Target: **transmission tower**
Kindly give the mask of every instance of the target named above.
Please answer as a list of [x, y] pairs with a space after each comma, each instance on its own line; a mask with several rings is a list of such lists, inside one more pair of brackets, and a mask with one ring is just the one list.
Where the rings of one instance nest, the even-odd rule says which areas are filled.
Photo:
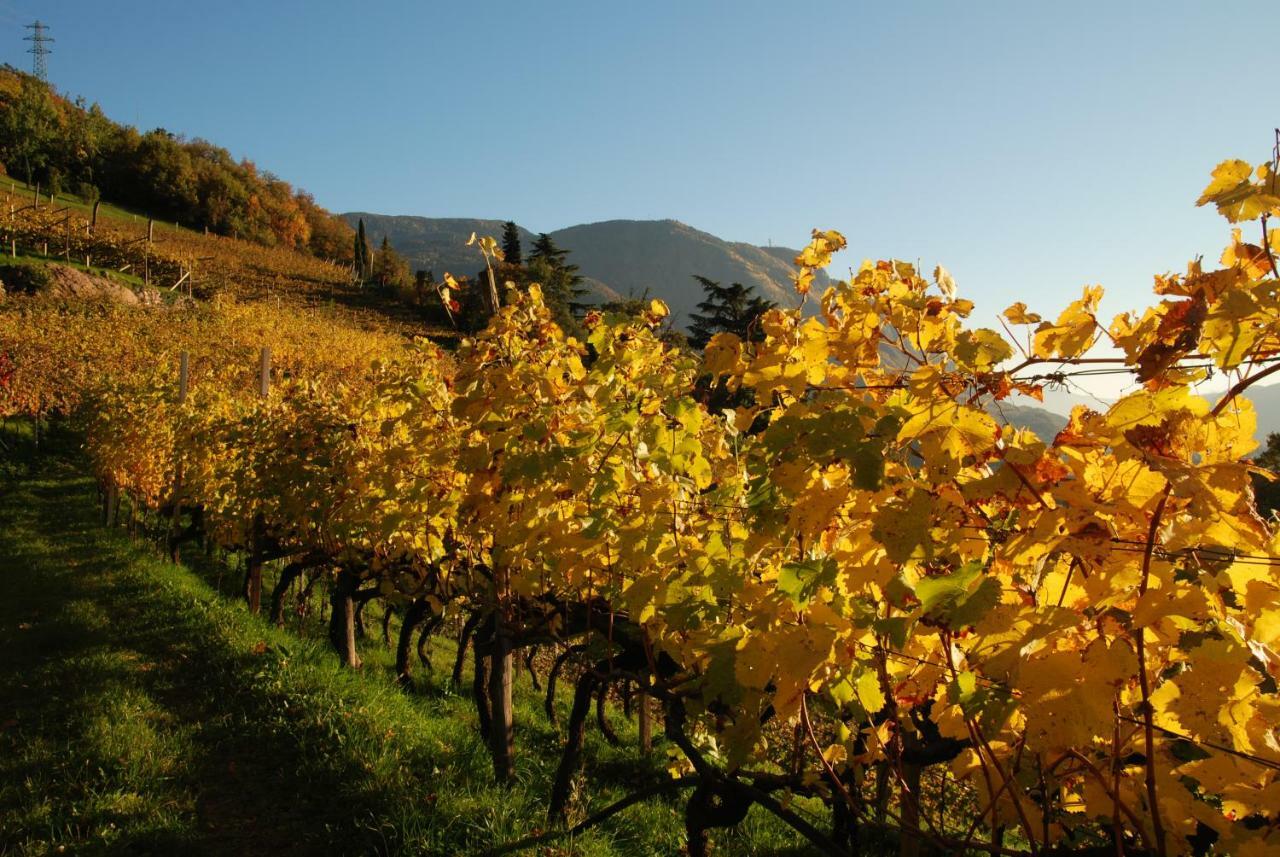
[[33, 34], [23, 39], [33, 43], [33, 47], [27, 51], [33, 55], [33, 75], [42, 81], [47, 81], [47, 67], [46, 58], [52, 51], [46, 46], [56, 40], [46, 35], [48, 27], [38, 20], [25, 28], [33, 30]]

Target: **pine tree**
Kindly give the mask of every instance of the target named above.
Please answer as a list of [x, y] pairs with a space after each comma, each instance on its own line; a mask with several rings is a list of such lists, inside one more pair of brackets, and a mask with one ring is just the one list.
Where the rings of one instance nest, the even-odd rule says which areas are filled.
[[558, 247], [547, 233], [540, 233], [534, 242], [530, 260], [544, 259], [556, 264], [563, 264], [569, 251]]
[[562, 328], [575, 333], [579, 332], [577, 317], [586, 306], [579, 299], [589, 291], [582, 287], [583, 278], [578, 272], [578, 266], [567, 262], [569, 251], [558, 247], [548, 234], [542, 232], [534, 243], [527, 267], [529, 281], [539, 283], [542, 287], [545, 299]]
[[[697, 305], [698, 312], [690, 314], [688, 345], [697, 350], [705, 349], [711, 338], [718, 333], [733, 333], [744, 341], [757, 341], [764, 338], [759, 322], [760, 316], [773, 307], [774, 303], [753, 294], [751, 288], [738, 283], [725, 286], [704, 276], [694, 275], [704, 292], [705, 299]], [[696, 396], [714, 413], [726, 408], [747, 407], [754, 401], [754, 392], [745, 386], [736, 390], [729, 389], [726, 376], [714, 380], [709, 374], [697, 379]]]
[[507, 221], [504, 225], [501, 245], [506, 265], [519, 266], [523, 263], [521, 242], [518, 228], [513, 221]]
[[697, 305], [698, 313], [691, 313], [689, 344], [696, 349], [703, 350], [714, 335], [721, 332], [733, 333], [745, 341], [761, 338], [758, 321], [763, 313], [774, 307], [774, 303], [753, 294], [751, 288], [738, 283], [725, 286], [704, 276], [694, 275], [704, 291], [705, 299]]

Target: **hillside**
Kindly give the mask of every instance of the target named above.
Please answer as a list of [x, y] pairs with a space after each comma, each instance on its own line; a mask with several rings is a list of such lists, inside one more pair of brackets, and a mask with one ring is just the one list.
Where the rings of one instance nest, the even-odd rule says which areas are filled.
[[342, 220], [317, 205], [312, 197], [247, 160], [236, 160], [227, 150], [202, 139], [190, 139], [160, 128], [144, 132], [108, 118], [96, 104], [87, 106], [82, 98], [75, 100], [33, 77], [6, 66], [0, 68], [0, 172], [57, 195], [67, 190], [90, 202], [100, 198], [166, 221], [267, 246], [307, 252], [324, 259], [351, 259], [353, 234]]
[[[788, 306], [796, 299], [790, 288], [791, 262], [798, 250], [780, 247], [763, 248], [740, 242], [730, 242], [674, 220], [647, 221], [617, 220], [575, 226], [549, 233], [557, 245], [571, 251], [570, 261], [577, 265], [597, 299], [645, 295], [665, 300], [679, 324], [683, 324], [702, 296], [693, 276], [697, 274], [723, 282], [740, 282], [754, 287], [764, 297]], [[371, 241], [379, 241], [384, 234], [414, 267], [432, 269], [436, 275], [471, 272], [479, 265], [475, 249], [464, 246], [471, 233], [500, 235], [503, 222], [498, 220], [377, 215], [364, 212], [353, 212], [342, 215], [350, 225], [363, 218]], [[521, 227], [521, 236], [528, 247], [535, 235]], [[818, 287], [826, 282], [823, 274]]]
[[[1259, 384], [1250, 388], [1245, 395], [1252, 402], [1257, 418], [1257, 430], [1254, 436], [1260, 444], [1260, 449], [1265, 446], [1268, 435], [1272, 433], [1280, 433], [1280, 384], [1264, 385]], [[1202, 392], [1202, 396], [1211, 402], [1215, 401], [1225, 392], [1220, 387], [1213, 390]]]
[[675, 220], [648, 221], [616, 220], [571, 227], [551, 233], [557, 244], [571, 251], [571, 258], [585, 274], [605, 283], [624, 296], [647, 293], [668, 303], [678, 323], [684, 323], [703, 295], [693, 277], [698, 274], [723, 283], [739, 282], [752, 287], [762, 296], [783, 306], [792, 306], [797, 301], [789, 281], [795, 267], [789, 261], [799, 251], [782, 248], [765, 249], [741, 242], [729, 242]]
[[988, 410], [1004, 422], [1017, 427], [1031, 430], [1042, 440], [1048, 443], [1067, 425], [1068, 417], [1042, 407], [1012, 404], [1006, 401], [992, 404]]
[[40, 265], [59, 261], [141, 287], [145, 282], [170, 300], [183, 294], [200, 299], [227, 297], [242, 301], [270, 301], [343, 321], [351, 321], [361, 328], [444, 339], [455, 333], [431, 325], [419, 310], [399, 297], [354, 285], [348, 265], [320, 258], [309, 252], [216, 235], [156, 221], [149, 230], [147, 217], [110, 205], [100, 205], [95, 227], [89, 228], [93, 208], [79, 197], [64, 193], [50, 198], [42, 192], [37, 206], [32, 188], [12, 178], [0, 184], [0, 205], [12, 211], [1, 232], [6, 252], [17, 249], [18, 258], [9, 261]]

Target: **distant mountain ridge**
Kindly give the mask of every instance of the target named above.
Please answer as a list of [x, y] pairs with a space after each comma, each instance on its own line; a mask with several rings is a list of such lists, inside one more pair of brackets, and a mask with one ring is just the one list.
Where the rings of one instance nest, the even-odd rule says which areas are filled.
[[[505, 222], [500, 220], [469, 218], [429, 218], [413, 216], [387, 215], [365, 212], [348, 212], [340, 216], [353, 226], [363, 219], [369, 241], [376, 247], [385, 235], [397, 252], [406, 257], [414, 268], [432, 270], [438, 279], [448, 272], [456, 276], [473, 273], [484, 266], [477, 248], [465, 246], [471, 234], [501, 236]], [[522, 246], [530, 248], [537, 235], [526, 229], [519, 228]]]
[[[761, 247], [741, 242], [730, 242], [675, 220], [612, 220], [569, 227], [549, 233], [557, 245], [570, 251], [569, 260], [578, 266], [596, 300], [645, 296], [666, 301], [678, 326], [684, 326], [703, 296], [695, 274], [725, 283], [738, 282], [753, 287], [758, 294], [787, 307], [797, 299], [790, 286], [797, 250], [783, 247]], [[394, 216], [352, 211], [341, 216], [352, 224], [363, 218], [370, 240], [378, 243], [383, 235], [416, 268], [432, 269], [437, 276], [475, 273], [482, 265], [477, 251], [465, 245], [472, 233], [500, 236], [504, 221], [483, 219]], [[521, 226], [520, 234], [527, 253], [536, 235]], [[821, 271], [816, 286], [820, 290], [829, 281]]]

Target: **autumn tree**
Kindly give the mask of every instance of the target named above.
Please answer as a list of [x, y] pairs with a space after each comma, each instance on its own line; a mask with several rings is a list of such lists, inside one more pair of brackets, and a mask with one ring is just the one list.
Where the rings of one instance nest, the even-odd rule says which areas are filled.
[[59, 115], [53, 98], [47, 86], [33, 77], [22, 75], [18, 96], [0, 112], [0, 156], [10, 170], [16, 169], [26, 182], [30, 183], [47, 177], [47, 171], [53, 163], [53, 152], [60, 138]]
[[73, 190], [84, 196], [88, 185], [95, 187], [104, 199], [160, 218], [263, 244], [305, 250], [326, 258], [350, 258], [350, 227], [279, 178], [205, 140], [186, 138], [161, 128], [142, 133], [109, 120], [97, 105], [86, 105], [82, 98], [72, 102], [35, 77], [0, 68], [0, 159], [12, 174], [48, 188]]
[[410, 277], [408, 264], [390, 245], [388, 237], [384, 235], [380, 248], [372, 263], [370, 277], [381, 290], [393, 293], [408, 287]]

